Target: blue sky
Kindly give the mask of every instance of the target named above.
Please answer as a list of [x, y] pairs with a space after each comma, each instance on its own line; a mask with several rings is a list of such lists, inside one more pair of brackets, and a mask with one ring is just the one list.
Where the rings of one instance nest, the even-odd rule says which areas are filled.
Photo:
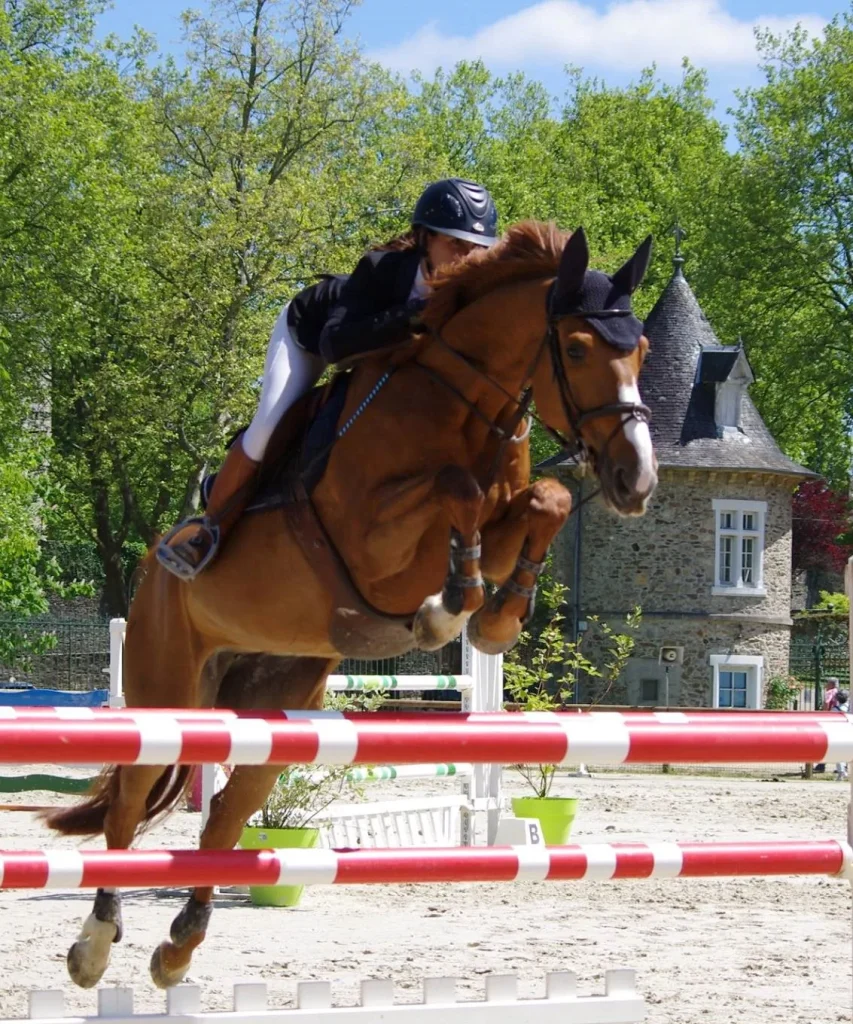
[[[494, 71], [523, 70], [559, 96], [564, 92], [564, 65], [574, 64], [614, 85], [623, 85], [635, 78], [640, 69], [655, 61], [661, 77], [677, 81], [682, 56], [709, 70], [711, 92], [721, 116], [733, 99], [733, 89], [759, 83], [752, 35], [756, 23], [784, 32], [799, 21], [815, 34], [835, 15], [849, 8], [846, 0], [610, 0], [435, 0], [422, 4], [411, 0], [364, 0], [349, 19], [346, 35], [359, 39], [366, 51], [393, 69], [405, 73], [416, 66], [429, 73], [438, 65], [450, 66], [461, 58], [482, 58]], [[137, 23], [155, 35], [162, 50], [181, 53], [179, 13], [185, 6], [202, 6], [202, 0], [190, 5], [174, 0], [115, 0], [114, 8], [101, 17], [100, 31], [127, 35]]]

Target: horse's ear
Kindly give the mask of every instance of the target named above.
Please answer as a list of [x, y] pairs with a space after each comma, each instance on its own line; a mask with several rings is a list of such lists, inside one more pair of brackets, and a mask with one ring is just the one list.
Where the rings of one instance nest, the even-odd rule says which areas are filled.
[[632, 294], [641, 283], [647, 271], [650, 262], [653, 238], [650, 234], [641, 244], [631, 258], [613, 275], [612, 279], [615, 289], [621, 294]]
[[580, 226], [570, 237], [566, 243], [562, 255], [552, 302], [552, 307], [557, 310], [571, 306], [573, 300], [581, 290], [589, 262], [589, 249], [584, 229]]

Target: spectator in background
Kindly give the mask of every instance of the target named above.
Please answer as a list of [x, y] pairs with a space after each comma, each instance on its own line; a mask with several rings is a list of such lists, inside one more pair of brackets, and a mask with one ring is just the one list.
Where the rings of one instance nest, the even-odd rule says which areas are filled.
[[825, 685], [824, 710], [834, 710], [835, 706], [835, 699], [840, 687], [840, 683], [838, 677], [827, 677]]
[[[839, 690], [839, 679], [836, 677], [827, 677], [825, 685], [825, 691], [823, 707], [823, 711], [830, 711], [835, 710], [836, 696]], [[826, 766], [824, 762], [814, 765], [814, 773], [825, 773]]]
[[[835, 693], [833, 710], [843, 713], [848, 713], [849, 707], [849, 696], [848, 691], [839, 688]], [[837, 762], [835, 768], [835, 775], [836, 781], [845, 780], [849, 778], [848, 771], [848, 764], [845, 762]]]

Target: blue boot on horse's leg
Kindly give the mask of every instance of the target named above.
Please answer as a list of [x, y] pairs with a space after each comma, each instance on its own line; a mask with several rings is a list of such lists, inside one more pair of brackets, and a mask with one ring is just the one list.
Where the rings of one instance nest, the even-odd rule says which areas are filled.
[[195, 578], [215, 557], [227, 534], [245, 508], [251, 496], [252, 486], [260, 465], [245, 454], [241, 438], [237, 438], [229, 449], [225, 460], [216, 477], [204, 516], [190, 518], [175, 527], [160, 540], [156, 552], [157, 561], [165, 568], [181, 579], [189, 581]]

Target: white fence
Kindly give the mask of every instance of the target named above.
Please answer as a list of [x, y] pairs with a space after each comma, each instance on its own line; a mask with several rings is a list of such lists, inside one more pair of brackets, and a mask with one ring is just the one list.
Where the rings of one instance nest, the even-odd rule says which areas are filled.
[[[134, 1014], [132, 988], [105, 988], [98, 990], [98, 1015], [90, 1017], [66, 1016], [62, 991], [35, 991], [29, 994], [29, 1019], [48, 1024], [144, 1024], [312, 1024], [506, 1024], [640, 1024], [645, 1018], [645, 1003], [637, 993], [633, 970], [610, 970], [606, 972], [604, 995], [578, 996], [575, 974], [567, 972], [548, 974], [545, 998], [518, 1000], [516, 977], [510, 974], [486, 978], [485, 1000], [457, 1002], [455, 979], [447, 978], [426, 979], [420, 1003], [394, 1003], [393, 982], [382, 980], [362, 981], [359, 1006], [333, 1007], [329, 982], [300, 983], [297, 988], [297, 1007], [290, 1009], [268, 1009], [265, 983], [234, 984], [232, 1011], [201, 1012], [201, 991], [194, 985], [181, 985], [166, 991], [166, 1011], [161, 1014]], [[18, 1024], [7, 1019], [0, 1024]]]

